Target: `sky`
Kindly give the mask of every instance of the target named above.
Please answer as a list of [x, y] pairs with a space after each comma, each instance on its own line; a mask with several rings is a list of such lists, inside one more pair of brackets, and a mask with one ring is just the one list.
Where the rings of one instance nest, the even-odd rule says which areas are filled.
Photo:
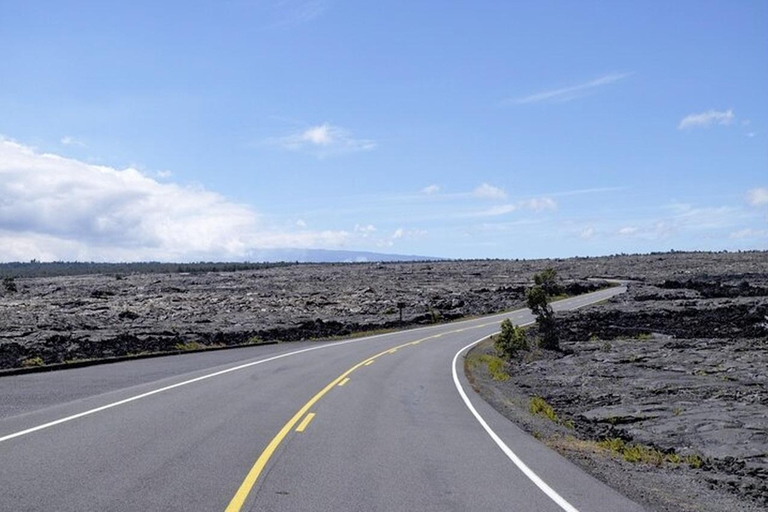
[[147, 1], [113, 2], [0, 0], [0, 261], [55, 260], [108, 261], [248, 261], [262, 248], [341, 249], [454, 258], [527, 258], [584, 256], [676, 250], [768, 250], [768, 3], [763, 0], [719, 1], [477, 1], [473, 2], [310, 0]]

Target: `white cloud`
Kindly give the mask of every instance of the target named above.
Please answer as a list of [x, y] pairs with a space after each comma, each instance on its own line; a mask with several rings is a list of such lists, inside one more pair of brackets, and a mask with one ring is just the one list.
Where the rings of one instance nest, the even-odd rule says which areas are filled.
[[590, 226], [585, 228], [581, 231], [579, 236], [583, 239], [588, 240], [594, 237], [596, 233], [596, 230], [592, 227]]
[[496, 199], [504, 199], [507, 197], [507, 193], [503, 189], [490, 185], [486, 183], [482, 183], [482, 184], [475, 188], [473, 192], [474, 196], [479, 198]]
[[392, 238], [395, 239], [399, 239], [403, 237], [404, 236], [404, 232], [403, 228], [399, 228], [393, 233]]
[[356, 224], [354, 228], [354, 232], [360, 234], [364, 238], [368, 237], [377, 231], [376, 227], [373, 224], [363, 225]]
[[302, 219], [298, 219], [296, 222], [296, 226], [303, 229], [304, 228], [308, 227], [307, 226], [306, 222]]
[[585, 83], [539, 92], [512, 100], [505, 101], [505, 103], [528, 104], [550, 101], [555, 102], [567, 102], [587, 94], [593, 89], [613, 83], [623, 79], [631, 75], [631, 73], [610, 73]]
[[514, 212], [519, 209], [519, 206], [514, 204], [506, 204], [487, 209], [471, 216], [496, 216], [503, 215]]
[[85, 142], [81, 140], [71, 136], [65, 136], [60, 139], [60, 143], [63, 145], [72, 146], [86, 147]]
[[768, 204], [768, 188], [756, 188], [748, 191], [747, 196], [748, 203], [754, 206], [760, 206]]
[[440, 186], [436, 185], [437, 184], [433, 184], [426, 187], [421, 190], [422, 193], [428, 195], [432, 195], [436, 194], [440, 192]]
[[306, 152], [321, 158], [356, 152], [374, 150], [377, 146], [375, 141], [368, 139], [357, 139], [352, 136], [351, 132], [345, 129], [328, 123], [324, 123], [284, 137], [270, 138], [265, 141], [268, 145], [274, 145], [292, 151]]
[[695, 114], [691, 114], [682, 119], [678, 125], [678, 129], [681, 130], [696, 128], [706, 128], [712, 126], [713, 124], [722, 125], [730, 125], [736, 117], [731, 109], [724, 111], [717, 111], [711, 108], [709, 111]]
[[350, 237], [349, 233], [341, 231], [286, 233], [261, 225], [259, 215], [249, 206], [233, 202], [200, 186], [183, 186], [171, 183], [161, 183], [133, 168], [119, 170], [49, 154], [38, 153], [29, 147], [6, 139], [0, 139], [0, 245], [3, 249], [0, 260], [58, 259], [67, 260], [124, 261], [148, 260], [179, 261], [246, 258], [251, 251], [263, 248], [290, 247], [323, 247], [343, 245]]
[[520, 202], [519, 205], [524, 208], [539, 212], [547, 210], [553, 210], [557, 209], [557, 203], [554, 199], [547, 197], [540, 198], [535, 198]]
[[730, 233], [730, 238], [735, 239], [754, 239], [759, 238], [764, 239], [768, 234], [768, 230], [758, 230], [750, 228], [747, 228], [736, 231]]
[[513, 203], [505, 204], [497, 206], [475, 213], [468, 215], [471, 217], [486, 217], [503, 215], [523, 209], [530, 210], [536, 212], [541, 212], [547, 210], [553, 210], [557, 209], [557, 205], [556, 201], [548, 197], [543, 197], [539, 198], [534, 198]]
[[756, 136], [756, 133], [754, 132], [747, 132], [745, 135], [750, 138], [752, 138]]
[[627, 226], [623, 227], [618, 230], [618, 234], [624, 236], [632, 235], [636, 234], [639, 230], [637, 227], [633, 226]]

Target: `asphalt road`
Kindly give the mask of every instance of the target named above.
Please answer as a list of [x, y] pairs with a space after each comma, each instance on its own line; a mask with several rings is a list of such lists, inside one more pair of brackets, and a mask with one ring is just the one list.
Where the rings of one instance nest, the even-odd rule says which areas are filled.
[[[380, 511], [391, 510], [633, 511], [643, 509], [588, 475], [510, 423], [475, 394], [463, 376], [462, 348], [496, 331], [503, 316], [496, 316], [340, 342], [294, 343], [135, 361], [54, 372], [0, 378], [0, 510], [16, 511], [151, 510], [215, 511], [254, 510]], [[623, 291], [619, 287], [559, 302], [555, 309], [574, 308]], [[526, 309], [506, 315], [519, 325], [533, 320]]]

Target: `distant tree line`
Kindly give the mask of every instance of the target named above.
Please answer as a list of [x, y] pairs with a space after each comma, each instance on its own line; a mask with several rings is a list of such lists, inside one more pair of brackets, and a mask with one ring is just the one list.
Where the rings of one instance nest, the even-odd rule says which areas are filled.
[[145, 273], [189, 273], [228, 272], [265, 269], [293, 265], [298, 263], [284, 262], [275, 263], [223, 262], [171, 263], [159, 262], [121, 263], [73, 262], [58, 261], [54, 262], [41, 262], [34, 260], [28, 262], [20, 262], [0, 263], [0, 278], [51, 277], [81, 275], [106, 274], [123, 275]]

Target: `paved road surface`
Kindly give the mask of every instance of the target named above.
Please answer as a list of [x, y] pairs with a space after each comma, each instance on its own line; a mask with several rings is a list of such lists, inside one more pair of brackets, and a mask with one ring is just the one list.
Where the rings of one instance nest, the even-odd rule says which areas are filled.
[[[461, 349], [497, 330], [503, 316], [496, 316], [349, 341], [296, 343], [176, 356], [53, 372], [0, 378], [0, 510], [17, 511], [149, 510], [380, 511], [397, 510], [560, 511], [634, 511], [643, 509], [594, 479], [508, 422], [475, 394], [463, 376]], [[619, 287], [559, 302], [556, 309], [575, 308], [623, 291]], [[506, 314], [517, 323], [531, 322], [530, 312], [525, 310]]]

